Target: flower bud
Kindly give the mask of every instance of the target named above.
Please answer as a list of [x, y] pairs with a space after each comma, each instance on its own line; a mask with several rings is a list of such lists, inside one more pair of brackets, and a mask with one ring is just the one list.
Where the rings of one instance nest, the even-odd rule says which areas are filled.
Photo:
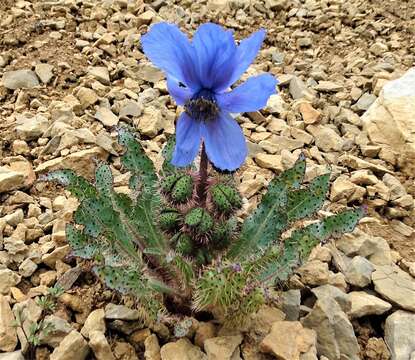
[[179, 235], [176, 245], [176, 251], [183, 255], [190, 255], [192, 251], [192, 241], [191, 236], [185, 233], [183, 233]]
[[189, 211], [185, 217], [185, 224], [196, 231], [197, 233], [202, 234], [210, 231], [213, 226], [213, 220], [211, 216], [207, 211], [202, 208], [194, 208]]
[[220, 183], [215, 185], [210, 188], [210, 192], [212, 197], [212, 200], [217, 209], [221, 212], [228, 213], [234, 209], [242, 207], [242, 201], [241, 197], [236, 189], [228, 185], [222, 184]]
[[172, 208], [163, 209], [160, 215], [159, 220], [160, 227], [164, 230], [173, 230], [178, 224], [180, 220], [180, 214], [176, 209]]
[[173, 201], [180, 203], [184, 203], [191, 197], [193, 190], [193, 179], [190, 175], [182, 174], [175, 174], [164, 178], [161, 184], [161, 188], [165, 193], [170, 195]]
[[213, 246], [217, 249], [223, 249], [229, 246], [231, 241], [231, 237], [236, 225], [235, 219], [230, 219], [230, 220], [217, 223], [214, 226], [211, 235], [211, 239]]

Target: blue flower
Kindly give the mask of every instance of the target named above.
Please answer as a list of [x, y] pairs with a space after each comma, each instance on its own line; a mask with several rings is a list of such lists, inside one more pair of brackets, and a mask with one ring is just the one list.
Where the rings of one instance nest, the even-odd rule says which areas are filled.
[[241, 166], [247, 155], [247, 146], [242, 130], [236, 121], [231, 117], [230, 113], [237, 113], [255, 111], [265, 106], [270, 95], [276, 92], [277, 80], [269, 73], [250, 78], [244, 83], [230, 91], [229, 87], [235, 83], [251, 64], [259, 50], [265, 36], [265, 30], [260, 30], [236, 45], [232, 32], [212, 23], [203, 24], [196, 31], [191, 42], [175, 25], [166, 23], [156, 23], [141, 40], [144, 52], [152, 62], [166, 73], [168, 90], [178, 105], [183, 105], [185, 110], [179, 117], [176, 129], [176, 145], [173, 155], [172, 164], [179, 167], [188, 165], [194, 160], [203, 140], [209, 160], [219, 169], [233, 171]]

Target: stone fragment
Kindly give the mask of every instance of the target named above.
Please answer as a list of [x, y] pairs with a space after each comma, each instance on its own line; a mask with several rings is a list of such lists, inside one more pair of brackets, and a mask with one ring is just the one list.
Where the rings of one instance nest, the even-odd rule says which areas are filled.
[[274, 94], [269, 97], [266, 107], [265, 106], [264, 110], [272, 114], [281, 114], [287, 111], [288, 105], [282, 98], [280, 95], [278, 95]]
[[231, 360], [239, 358], [239, 346], [243, 339], [241, 335], [237, 335], [235, 336], [226, 336], [216, 337], [205, 340], [204, 344], [204, 348], [206, 353], [209, 360]]
[[302, 319], [302, 323], [305, 327], [310, 328], [315, 330], [317, 334], [317, 350], [320, 356], [324, 355], [330, 359], [334, 359], [338, 360], [342, 359], [359, 360], [358, 354], [360, 349], [351, 323], [346, 315], [335, 300], [328, 297], [321, 297], [316, 302], [313, 309], [307, 316]]
[[103, 125], [110, 127], [117, 125], [119, 121], [119, 118], [109, 109], [105, 107], [100, 107], [95, 114], [95, 118], [100, 121]]
[[348, 297], [351, 303], [351, 309], [348, 314], [351, 318], [357, 318], [370, 315], [379, 315], [391, 309], [392, 305], [387, 302], [382, 300], [375, 296], [363, 291], [353, 291], [348, 294]]
[[321, 81], [313, 88], [316, 90], [320, 92], [337, 92], [343, 90], [343, 85], [330, 81]]
[[69, 245], [63, 245], [65, 246], [58, 247], [51, 252], [42, 256], [42, 262], [47, 265], [51, 268], [55, 268], [56, 262], [59, 260], [63, 260], [65, 256], [66, 256], [70, 253], [71, 249], [70, 249]]
[[90, 342], [89, 340], [89, 345], [93, 352], [95, 356], [96, 360], [115, 360], [115, 358], [111, 350], [111, 348], [103, 332], [99, 331], [91, 331], [89, 334]]
[[194, 339], [195, 346], [196, 345], [203, 349], [204, 344], [205, 340], [215, 337], [217, 332], [216, 327], [212, 322], [199, 322], [198, 326], [197, 327]]
[[0, 354], [0, 360], [25, 360], [24, 356], [23, 355], [21, 350], [19, 350], [17, 351], [4, 353]]
[[297, 271], [300, 276], [302, 283], [306, 285], [315, 286], [327, 284], [329, 276], [328, 264], [322, 262], [318, 260], [314, 260], [308, 262], [299, 268]]
[[338, 303], [341, 308], [343, 312], [348, 313], [351, 308], [351, 302], [347, 294], [336, 287], [328, 284], [327, 285], [323, 285], [312, 289], [313, 294], [318, 298], [316, 299], [325, 298], [329, 298], [334, 300]]
[[145, 360], [161, 360], [160, 349], [159, 343], [156, 335], [154, 334], [151, 335], [145, 339], [144, 343], [145, 349], [144, 356]]
[[102, 309], [97, 309], [91, 312], [88, 316], [81, 331], [81, 333], [84, 337], [89, 338], [89, 333], [92, 331], [99, 331], [103, 333], [105, 333], [106, 329], [105, 318], [105, 313], [104, 309], [100, 308]]
[[263, 153], [258, 153], [255, 157], [256, 162], [260, 167], [268, 169], [277, 171], [279, 172], [284, 170], [284, 167], [283, 167], [281, 155], [274, 155]]
[[296, 321], [299, 319], [301, 300], [301, 294], [300, 290], [296, 289], [290, 289], [292, 290], [285, 291], [280, 295], [281, 301], [281, 308], [283, 312], [284, 312], [286, 316], [286, 320], [291, 321]]
[[369, 109], [372, 104], [376, 101], [377, 97], [376, 95], [367, 93], [364, 93], [359, 99], [352, 107], [352, 109], [356, 111], [361, 113]]
[[20, 282], [21, 278], [18, 274], [9, 269], [1, 269], [0, 267], [0, 280], [1, 278], [0, 285], [0, 294], [6, 295], [10, 293], [10, 288], [15, 286]]
[[382, 180], [385, 185], [390, 189], [390, 200], [395, 200], [404, 196], [407, 194], [405, 188], [397, 178], [390, 174], [386, 173], [383, 177]]
[[192, 345], [190, 341], [187, 338], [183, 338], [175, 342], [171, 342], [163, 345], [160, 352], [162, 360], [208, 360], [207, 355], [201, 351], [199, 347]]
[[349, 284], [363, 288], [367, 286], [371, 283], [371, 276], [374, 269], [374, 265], [369, 261], [365, 258], [361, 256], [355, 256], [351, 261], [345, 271], [346, 280]]
[[40, 340], [41, 344], [46, 344], [54, 348], [58, 347], [64, 338], [73, 330], [69, 323], [65, 320], [57, 316], [53, 315], [47, 315], [44, 320], [45, 325], [50, 325], [50, 330], [46, 333], [41, 333]]
[[109, 303], [105, 307], [105, 318], [108, 319], [130, 320], [138, 320], [139, 316], [139, 311], [137, 310], [131, 309], [126, 306]]
[[49, 125], [47, 118], [39, 114], [36, 115], [36, 116], [28, 118], [29, 117], [21, 116], [20, 115], [16, 117], [16, 122], [17, 126], [15, 127], [16, 133], [19, 139], [24, 140], [33, 140], [37, 139], [42, 136], [47, 129]]
[[374, 284], [375, 291], [381, 295], [385, 299], [397, 305], [403, 309], [415, 312], [415, 279], [395, 265], [391, 265], [376, 266], [375, 270], [372, 274], [372, 280]]
[[95, 66], [97, 67], [92, 67], [88, 70], [88, 74], [92, 76], [92, 77], [100, 82], [105, 85], [109, 85], [110, 84], [110, 80], [109, 73], [107, 67], [101, 66]]
[[341, 156], [338, 159], [339, 164], [342, 165], [347, 166], [353, 169], [359, 170], [360, 169], [367, 169], [372, 171], [376, 173], [382, 173], [380, 174], [388, 173], [392, 173], [390, 170], [385, 167], [384, 166], [369, 162], [358, 157], [350, 154], [345, 154]]
[[124, 342], [116, 342], [114, 348], [113, 347], [113, 352], [117, 360], [139, 360], [136, 353], [134, 348], [131, 344]]
[[14, 190], [19, 188], [23, 186], [25, 180], [23, 174], [13, 171], [8, 167], [4, 166], [0, 166], [0, 193]]
[[19, 274], [24, 277], [29, 277], [36, 271], [37, 267], [38, 267], [36, 263], [33, 262], [30, 258], [26, 258], [19, 266]]
[[54, 76], [53, 73], [54, 66], [49, 64], [41, 63], [40, 63], [35, 66], [35, 71], [37, 75], [44, 84], [48, 84], [53, 77]]
[[4, 352], [10, 352], [14, 350], [17, 344], [17, 340], [16, 329], [13, 325], [15, 319], [8, 302], [5, 296], [0, 294], [0, 350]]
[[305, 98], [310, 101], [313, 97], [311, 93], [307, 88], [306, 84], [299, 78], [295, 76], [293, 76], [290, 81], [289, 86], [289, 90], [290, 94], [294, 100]]
[[92, 105], [96, 103], [99, 99], [97, 95], [94, 90], [84, 87], [80, 87], [82, 88], [79, 88], [76, 94], [77, 97], [81, 105], [82, 109], [85, 109]]
[[319, 121], [321, 114], [318, 110], [314, 109], [310, 103], [306, 102], [302, 102], [299, 107], [299, 110], [302, 116], [303, 120], [306, 125], [313, 124]]
[[374, 338], [369, 338], [366, 344], [366, 348], [364, 349], [364, 353], [365, 359], [370, 360], [388, 360], [391, 358], [390, 353], [386, 344], [382, 338], [378, 338], [372, 337]]
[[33, 71], [25, 69], [13, 71], [8, 71], [4, 72], [2, 80], [3, 86], [8, 89], [15, 90], [21, 88], [31, 88], [35, 87], [39, 85], [38, 79]]
[[391, 358], [395, 360], [406, 359], [412, 360], [415, 349], [415, 314], [406, 311], [398, 310], [392, 314], [386, 319], [385, 326], [385, 340], [391, 353]]
[[304, 359], [304, 355], [307, 354], [316, 358], [316, 332], [310, 329], [304, 328], [300, 322], [296, 321], [277, 321], [272, 326], [271, 332], [264, 338], [260, 345], [261, 351], [272, 354], [272, 355], [281, 360], [297, 360]]
[[331, 127], [322, 125], [309, 125], [306, 130], [311, 133], [314, 137], [316, 146], [321, 150], [325, 152], [336, 151], [342, 150], [343, 140]]
[[89, 352], [89, 348], [87, 343], [80, 333], [74, 330], [73, 330], [63, 339], [59, 346], [55, 348], [53, 352], [50, 356], [50, 360], [75, 360], [73, 359], [81, 360], [85, 360]]
[[257, 312], [253, 317], [251, 325], [250, 330], [256, 334], [261, 336], [265, 336], [271, 329], [272, 324], [277, 321], [281, 321], [285, 319], [285, 314], [281, 310], [271, 306], [263, 305]]

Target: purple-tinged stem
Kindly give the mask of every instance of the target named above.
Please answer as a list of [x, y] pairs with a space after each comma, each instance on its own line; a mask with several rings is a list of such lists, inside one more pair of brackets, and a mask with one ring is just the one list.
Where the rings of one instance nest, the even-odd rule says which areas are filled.
[[206, 152], [204, 143], [202, 143], [202, 147], [200, 160], [199, 173], [199, 181], [197, 189], [197, 193], [199, 205], [201, 208], [205, 207], [206, 197], [207, 188], [208, 184], [208, 169], [209, 161]]

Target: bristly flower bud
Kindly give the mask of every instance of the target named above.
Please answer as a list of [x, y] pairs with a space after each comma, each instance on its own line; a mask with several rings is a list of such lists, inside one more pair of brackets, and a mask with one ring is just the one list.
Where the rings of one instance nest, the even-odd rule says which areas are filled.
[[191, 197], [193, 190], [193, 179], [190, 175], [182, 174], [175, 174], [167, 177], [163, 179], [161, 186], [163, 192], [169, 195], [173, 201], [179, 203], [183, 203], [187, 201]]
[[240, 195], [236, 189], [228, 185], [219, 183], [219, 184], [214, 185], [210, 188], [210, 192], [212, 197], [212, 200], [217, 209], [221, 212], [228, 213], [235, 209], [241, 208], [242, 204], [242, 200]]
[[178, 238], [176, 245], [176, 251], [185, 256], [190, 255], [192, 251], [192, 240], [191, 236], [185, 233], [181, 233]]
[[176, 209], [172, 208], [163, 209], [160, 215], [159, 220], [160, 227], [164, 230], [172, 230], [178, 226], [180, 219], [180, 214]]
[[186, 216], [184, 221], [186, 225], [187, 225], [198, 233], [203, 234], [211, 230], [213, 226], [213, 220], [211, 216], [207, 211], [202, 208], [194, 208], [188, 212]]
[[236, 226], [235, 219], [231, 218], [231, 219], [227, 221], [223, 221], [215, 224], [211, 235], [211, 239], [213, 246], [217, 249], [223, 249], [230, 245], [232, 234]]

